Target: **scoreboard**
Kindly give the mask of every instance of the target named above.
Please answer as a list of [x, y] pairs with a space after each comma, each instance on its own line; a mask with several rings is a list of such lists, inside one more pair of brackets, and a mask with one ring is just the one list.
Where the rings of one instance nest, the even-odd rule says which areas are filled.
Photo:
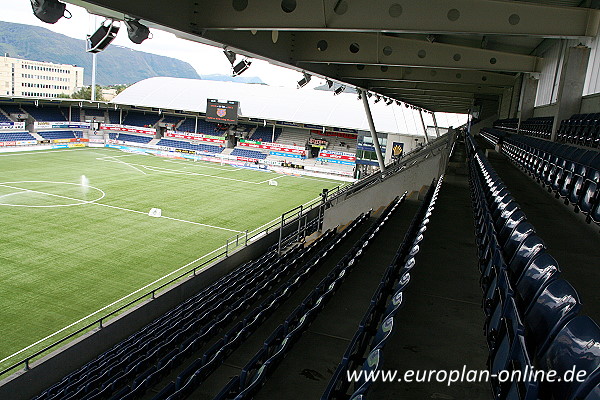
[[232, 101], [220, 102], [216, 99], [207, 99], [206, 116], [206, 120], [212, 122], [230, 124], [237, 124], [238, 118], [239, 101]]

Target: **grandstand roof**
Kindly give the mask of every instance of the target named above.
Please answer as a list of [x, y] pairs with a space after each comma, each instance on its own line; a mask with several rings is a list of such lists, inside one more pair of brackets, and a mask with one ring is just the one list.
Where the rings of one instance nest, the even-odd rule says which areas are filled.
[[[303, 123], [368, 131], [369, 127], [362, 103], [355, 94], [345, 93], [335, 96], [329, 91], [276, 87], [264, 85], [163, 77], [157, 77], [141, 81], [126, 89], [114, 99], [112, 103], [176, 110], [199, 112], [205, 112], [208, 98], [239, 101], [241, 117], [259, 118], [270, 120]], [[382, 100], [376, 104], [371, 101], [371, 108], [377, 132], [397, 133], [423, 136], [423, 130], [418, 110], [394, 104], [386, 105]], [[440, 127], [459, 126], [465, 123], [467, 116], [462, 114], [435, 113], [437, 121]], [[433, 125], [431, 114], [423, 113], [427, 125]]]

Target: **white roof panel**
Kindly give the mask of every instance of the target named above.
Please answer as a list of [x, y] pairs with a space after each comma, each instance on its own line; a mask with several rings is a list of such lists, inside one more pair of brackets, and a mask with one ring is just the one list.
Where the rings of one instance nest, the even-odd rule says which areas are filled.
[[[205, 112], [208, 98], [239, 101], [241, 116], [271, 120], [304, 123], [368, 131], [369, 129], [362, 102], [357, 99], [357, 94], [345, 93], [335, 96], [329, 91], [276, 87], [265, 85], [163, 77], [156, 77], [141, 81], [131, 86], [114, 98], [111, 102], [119, 104], [198, 112]], [[423, 136], [423, 130], [417, 110], [394, 104], [387, 106], [382, 100], [375, 105], [372, 97], [370, 103], [375, 125], [378, 132], [396, 133]], [[438, 122], [442, 127], [462, 125], [458, 121], [466, 120], [466, 115], [452, 114], [452, 118], [438, 116]]]

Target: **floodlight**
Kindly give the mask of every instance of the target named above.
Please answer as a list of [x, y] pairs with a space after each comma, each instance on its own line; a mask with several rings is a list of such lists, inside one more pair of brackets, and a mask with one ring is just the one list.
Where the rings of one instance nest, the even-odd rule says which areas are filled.
[[72, 15], [66, 8], [66, 4], [61, 2], [57, 0], [30, 0], [30, 1], [34, 15], [39, 19], [44, 22], [52, 24], [56, 23], [58, 20], [64, 16], [65, 18], [70, 19]]
[[338, 95], [344, 92], [345, 88], [345, 86], [344, 85], [340, 85], [339, 87], [334, 90], [334, 95]]
[[328, 79], [326, 79], [326, 83], [328, 87], [328, 88], [332, 88], [333, 86], [333, 81], [332, 81]]
[[385, 104], [389, 106], [390, 105], [394, 102], [393, 101], [391, 98], [387, 98], [385, 101]]
[[397, 106], [401, 106], [402, 103], [400, 102], [402, 101], [396, 100], [396, 104]]
[[93, 35], [88, 35], [87, 39], [88, 47], [87, 51], [91, 53], [97, 53], [103, 51], [115, 38], [119, 30], [120, 26], [116, 21], [112, 20], [105, 20], [102, 24]]
[[133, 43], [140, 44], [149, 37], [150, 33], [150, 29], [146, 26], [140, 23], [136, 18], [135, 20], [125, 20], [125, 25], [126, 23], [129, 38]]
[[305, 86], [310, 82], [311, 78], [311, 76], [305, 72], [303, 73], [303, 77], [302, 79], [298, 81], [298, 88], [301, 88]]
[[378, 103], [381, 99], [381, 96], [379, 95], [375, 95], [375, 99], [374, 103]]
[[248, 59], [244, 59], [241, 61], [233, 67], [233, 77], [241, 75], [244, 72], [250, 67], [251, 63]]

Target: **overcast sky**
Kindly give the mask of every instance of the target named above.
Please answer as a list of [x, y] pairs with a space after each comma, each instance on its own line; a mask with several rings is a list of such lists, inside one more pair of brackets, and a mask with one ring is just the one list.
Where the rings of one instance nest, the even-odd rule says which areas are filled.
[[[177, 38], [172, 34], [152, 29], [153, 37], [138, 45], [131, 42], [127, 36], [126, 29], [123, 25], [113, 44], [119, 45], [137, 50], [176, 58], [190, 63], [200, 75], [215, 74], [231, 74], [231, 66], [223, 54], [221, 49]], [[0, 0], [0, 20], [25, 24], [41, 26], [56, 32], [78, 39], [85, 39], [86, 35], [94, 32], [105, 18], [89, 15], [85, 9], [67, 3], [67, 8], [73, 15], [71, 19], [61, 18], [56, 24], [47, 24], [36, 18], [33, 14], [29, 0]], [[301, 77], [301, 73], [272, 65], [264, 61], [254, 60], [250, 68], [245, 72], [243, 76], [257, 76], [270, 85], [278, 86], [295, 87], [297, 82]], [[313, 79], [308, 87], [313, 87], [323, 83], [320, 79]], [[102, 68], [100, 63], [97, 68]]]

